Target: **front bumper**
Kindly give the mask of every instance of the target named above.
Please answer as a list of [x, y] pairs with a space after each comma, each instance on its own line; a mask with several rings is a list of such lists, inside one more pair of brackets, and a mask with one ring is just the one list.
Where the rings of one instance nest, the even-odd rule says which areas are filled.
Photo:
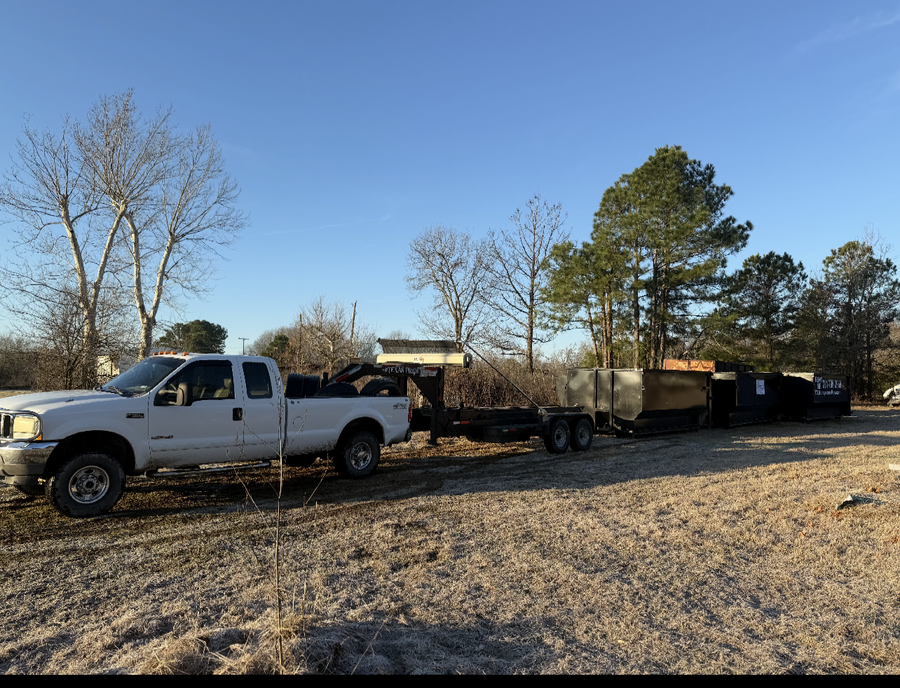
[[36, 486], [43, 475], [46, 464], [52, 452], [59, 442], [9, 442], [0, 444], [0, 481], [13, 486]]

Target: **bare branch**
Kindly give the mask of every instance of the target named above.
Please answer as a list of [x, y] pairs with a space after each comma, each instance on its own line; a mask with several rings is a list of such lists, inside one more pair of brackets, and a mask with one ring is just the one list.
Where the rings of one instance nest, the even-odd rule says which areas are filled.
[[547, 282], [546, 274], [551, 250], [554, 245], [567, 240], [569, 235], [563, 228], [566, 218], [560, 204], [550, 205], [536, 194], [526, 202], [525, 210], [517, 209], [510, 218], [515, 228], [489, 233], [487, 266], [496, 287], [490, 304], [505, 318], [495, 323], [493, 336], [496, 344], [501, 350], [511, 351], [524, 356], [530, 371], [534, 371], [534, 345], [550, 339], [539, 335], [538, 314], [545, 303], [541, 294]]
[[459, 343], [461, 352], [463, 343], [482, 340], [490, 313], [488, 303], [494, 291], [494, 281], [486, 264], [486, 243], [472, 240], [470, 236], [442, 226], [435, 226], [422, 232], [412, 242], [407, 259], [408, 272], [406, 277], [408, 288], [414, 292], [431, 291], [433, 296], [433, 311], [419, 314], [425, 329], [438, 336], [452, 338]]

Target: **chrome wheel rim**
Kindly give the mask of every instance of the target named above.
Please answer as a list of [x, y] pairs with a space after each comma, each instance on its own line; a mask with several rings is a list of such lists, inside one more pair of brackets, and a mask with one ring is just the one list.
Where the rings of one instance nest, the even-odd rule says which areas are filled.
[[74, 473], [68, 484], [68, 491], [71, 498], [80, 504], [92, 504], [103, 498], [109, 490], [110, 480], [108, 473], [99, 466], [85, 466]]
[[350, 465], [356, 470], [361, 470], [367, 467], [372, 459], [372, 451], [370, 446], [365, 442], [358, 442], [352, 446], [350, 453]]

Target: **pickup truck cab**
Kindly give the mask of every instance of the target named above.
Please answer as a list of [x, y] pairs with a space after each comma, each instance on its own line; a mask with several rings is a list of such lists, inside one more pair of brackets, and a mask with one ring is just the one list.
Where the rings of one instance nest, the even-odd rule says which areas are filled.
[[261, 357], [195, 354], [167, 352], [150, 356], [106, 384], [91, 390], [38, 393], [4, 399], [0, 411], [0, 479], [28, 494], [46, 493], [55, 507], [65, 515], [77, 517], [106, 513], [118, 502], [124, 491], [126, 475], [137, 475], [160, 469], [223, 463], [281, 459], [292, 465], [310, 465], [318, 456], [331, 456], [340, 475], [363, 478], [375, 471], [382, 447], [410, 439], [410, 402], [390, 380], [367, 384], [361, 395], [348, 383], [325, 386], [289, 383], [286, 395], [275, 361]]

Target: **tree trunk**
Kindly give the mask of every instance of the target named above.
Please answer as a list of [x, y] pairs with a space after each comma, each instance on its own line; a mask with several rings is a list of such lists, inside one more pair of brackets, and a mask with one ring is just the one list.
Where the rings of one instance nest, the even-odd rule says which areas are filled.
[[107, 239], [99, 261], [96, 279], [88, 285], [85, 265], [80, 244], [69, 211], [68, 205], [65, 201], [60, 208], [61, 219], [69, 241], [79, 290], [78, 299], [83, 319], [81, 378], [77, 385], [81, 387], [92, 388], [97, 382], [97, 363], [99, 352], [98, 333], [96, 327], [96, 317], [102, 283], [110, 255], [123, 213], [120, 208], [107, 235]]
[[586, 307], [591, 340], [595, 356], [595, 361], [599, 366], [600, 360], [600, 352], [598, 348], [595, 324], [592, 311], [589, 302]]

